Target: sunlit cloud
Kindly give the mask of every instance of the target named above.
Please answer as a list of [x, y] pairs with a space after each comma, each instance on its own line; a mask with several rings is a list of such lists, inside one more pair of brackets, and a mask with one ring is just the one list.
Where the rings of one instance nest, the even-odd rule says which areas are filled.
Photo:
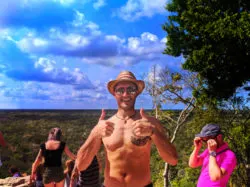
[[98, 10], [102, 7], [106, 5], [106, 4], [105, 0], [97, 0], [96, 3], [95, 1], [93, 5], [94, 9]]
[[[0, 2], [0, 91], [2, 106], [10, 107], [31, 108], [35, 106], [38, 108], [65, 108], [85, 108], [116, 107], [115, 101], [112, 95], [108, 92], [106, 87], [108, 80], [116, 77], [120, 70], [128, 69], [132, 71], [136, 74], [142, 74], [146, 72], [151, 64], [167, 62], [169, 66], [174, 67], [178, 66], [175, 59], [167, 60], [171, 57], [162, 54], [165, 48], [166, 38], [163, 38], [155, 33], [147, 31], [153, 22], [143, 26], [139, 24], [130, 29], [125, 28], [132, 26], [126, 21], [136, 21], [148, 17], [153, 18], [155, 15], [164, 13], [165, 1], [158, 0], [153, 2], [138, 0], [128, 0], [121, 8], [121, 2], [116, 1], [96, 0], [9, 0]], [[140, 102], [150, 99], [147, 97], [140, 97]], [[112, 16], [112, 10], [117, 10], [116, 16]], [[107, 19], [107, 22], [103, 22], [103, 18]], [[117, 26], [112, 23], [119, 23]]]
[[166, 12], [165, 8], [167, 1], [168, 0], [156, 0], [152, 1], [146, 0], [128, 0], [126, 4], [119, 9], [115, 14], [116, 15], [123, 19], [127, 21], [135, 21], [144, 17], [151, 17], [155, 15], [156, 14], [163, 14]]

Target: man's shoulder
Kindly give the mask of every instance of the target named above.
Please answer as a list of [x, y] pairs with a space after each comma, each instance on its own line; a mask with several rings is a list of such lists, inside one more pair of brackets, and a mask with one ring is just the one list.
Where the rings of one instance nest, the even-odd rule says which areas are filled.
[[107, 121], [114, 122], [116, 119], [115, 115], [116, 116], [115, 114], [106, 119]]
[[209, 152], [208, 149], [203, 150], [199, 155], [199, 158], [203, 159], [204, 158], [208, 156], [209, 156]]
[[236, 154], [230, 149], [229, 149], [225, 151], [225, 154], [228, 156], [236, 158]]
[[225, 142], [225, 149], [224, 149], [220, 152], [224, 153], [223, 152], [227, 155], [231, 156], [236, 157], [235, 153], [234, 152], [229, 146], [227, 142]]

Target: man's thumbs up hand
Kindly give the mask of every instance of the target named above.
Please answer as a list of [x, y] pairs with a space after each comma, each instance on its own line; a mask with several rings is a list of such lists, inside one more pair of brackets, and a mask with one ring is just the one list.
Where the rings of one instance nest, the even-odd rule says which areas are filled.
[[134, 127], [133, 126], [133, 131], [134, 135], [139, 137], [152, 136], [154, 132], [155, 127], [156, 126], [152, 124], [152, 121], [149, 116], [145, 113], [143, 108], [141, 108], [140, 111], [141, 119], [134, 121], [133, 125]]
[[111, 122], [107, 120], [105, 120], [106, 113], [104, 109], [103, 108], [97, 125], [97, 127], [96, 125], [98, 135], [100, 138], [107, 137], [111, 136], [114, 130], [114, 123]]
[[104, 120], [106, 115], [106, 113], [104, 109], [102, 109], [101, 115], [99, 119], [99, 121], [102, 120]]
[[145, 113], [143, 108], [141, 108], [140, 111], [141, 118], [144, 119], [148, 120], [150, 117]]

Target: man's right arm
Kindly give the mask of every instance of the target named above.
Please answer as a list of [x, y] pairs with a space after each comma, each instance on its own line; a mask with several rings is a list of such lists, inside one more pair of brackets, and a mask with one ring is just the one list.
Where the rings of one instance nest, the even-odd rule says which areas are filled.
[[198, 167], [202, 165], [203, 159], [199, 157], [199, 151], [202, 145], [202, 142], [200, 138], [196, 137], [194, 140], [194, 149], [190, 156], [189, 161], [189, 167], [194, 168]]
[[202, 165], [202, 159], [198, 156], [199, 152], [200, 151], [196, 148], [194, 148], [194, 149], [191, 155], [190, 154], [189, 163], [189, 167], [194, 168], [198, 167]]
[[77, 166], [78, 171], [82, 171], [86, 169], [88, 167], [99, 150], [101, 146], [102, 142], [102, 138], [110, 136], [113, 132], [114, 128], [114, 124], [112, 122], [105, 120], [104, 121], [105, 116], [105, 112], [103, 109], [97, 125], [94, 127], [89, 136], [85, 142], [80, 148], [77, 154], [76, 164]]
[[85, 142], [80, 148], [77, 154], [77, 157], [76, 162], [78, 171], [82, 171], [86, 169], [88, 167], [92, 160], [99, 150], [101, 146], [102, 140], [100, 135], [99, 137], [98, 128], [96, 125], [95, 127], [91, 132], [89, 136]]

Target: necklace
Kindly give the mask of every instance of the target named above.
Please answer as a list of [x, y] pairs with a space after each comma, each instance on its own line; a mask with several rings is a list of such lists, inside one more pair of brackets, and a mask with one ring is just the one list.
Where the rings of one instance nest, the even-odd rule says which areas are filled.
[[136, 114], [136, 110], [135, 113], [125, 118], [122, 118], [117, 115], [117, 113], [115, 114], [116, 118], [121, 119], [119, 120], [124, 120], [124, 123], [128, 123], [126, 122], [131, 118], [133, 118]]

